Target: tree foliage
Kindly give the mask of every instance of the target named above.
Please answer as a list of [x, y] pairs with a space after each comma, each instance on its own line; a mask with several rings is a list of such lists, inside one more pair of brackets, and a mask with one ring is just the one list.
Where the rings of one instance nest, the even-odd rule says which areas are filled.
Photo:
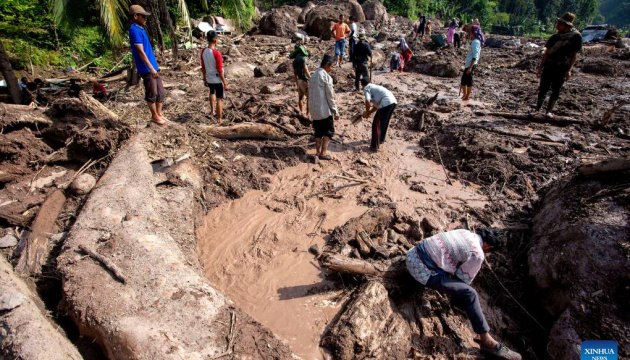
[[618, 27], [625, 27], [630, 25], [630, 0], [602, 0], [600, 8], [601, 13], [605, 19], [605, 21]]

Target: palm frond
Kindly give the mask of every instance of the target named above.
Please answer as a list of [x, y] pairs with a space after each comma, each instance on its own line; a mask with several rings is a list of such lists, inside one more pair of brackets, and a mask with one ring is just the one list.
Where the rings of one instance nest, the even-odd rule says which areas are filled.
[[252, 0], [222, 0], [221, 7], [223, 14], [227, 17], [234, 20], [236, 26], [242, 29], [247, 27], [251, 18], [252, 18], [255, 13], [254, 5]]
[[[128, 5], [127, 0], [98, 0], [100, 9], [101, 21], [106, 30], [112, 44], [116, 47], [121, 47], [123, 42], [124, 22], [125, 16]], [[56, 0], [60, 2], [64, 0]]]
[[189, 13], [186, 2], [185, 0], [178, 0], [178, 9], [182, 15], [182, 17], [188, 29], [189, 40], [190, 40], [192, 44], [192, 26]]

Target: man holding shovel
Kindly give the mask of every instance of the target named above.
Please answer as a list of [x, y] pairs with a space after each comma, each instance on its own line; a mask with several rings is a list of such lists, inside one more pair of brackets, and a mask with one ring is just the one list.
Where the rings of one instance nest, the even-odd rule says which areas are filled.
[[365, 99], [365, 111], [362, 118], [368, 118], [372, 113], [376, 113], [373, 120], [372, 127], [372, 136], [370, 150], [376, 152], [379, 150], [380, 144], [384, 143], [386, 134], [391, 117], [397, 105], [397, 101], [393, 94], [389, 90], [382, 86], [370, 84], [370, 78], [362, 77], [361, 82]]

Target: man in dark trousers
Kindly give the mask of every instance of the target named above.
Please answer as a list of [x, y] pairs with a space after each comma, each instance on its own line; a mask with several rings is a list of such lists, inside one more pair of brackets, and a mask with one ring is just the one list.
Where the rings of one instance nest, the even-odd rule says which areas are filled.
[[379, 150], [380, 144], [384, 143], [389, 123], [394, 110], [397, 104], [396, 98], [390, 91], [382, 86], [370, 84], [370, 77], [363, 77], [361, 81], [365, 98], [365, 111], [362, 117], [369, 118], [370, 114], [376, 112], [372, 125], [372, 134], [370, 150], [374, 152]]
[[499, 249], [502, 244], [497, 229], [487, 228], [481, 230], [477, 233], [462, 229], [454, 230], [438, 234], [425, 239], [407, 253], [406, 265], [409, 272], [418, 282], [427, 287], [451, 296], [452, 303], [464, 309], [472, 325], [473, 329], [478, 336], [475, 340], [480, 344], [482, 352], [494, 358], [509, 360], [521, 360], [521, 355], [509, 349], [504, 345], [496, 341], [489, 333], [490, 329], [483, 313], [477, 292], [470, 285], [481, 268], [486, 254]]
[[354, 58], [353, 65], [355, 69], [355, 90], [359, 92], [359, 82], [361, 77], [368, 77], [368, 58], [371, 62], [372, 58], [372, 53], [371, 48], [369, 44], [366, 40], [366, 36], [364, 32], [360, 32], [359, 35], [359, 42], [355, 45], [354, 54]]
[[547, 104], [546, 117], [553, 117], [552, 111], [559, 97], [560, 91], [565, 81], [570, 79], [572, 75], [571, 71], [577, 59], [577, 54], [582, 48], [582, 38], [580, 33], [572, 27], [575, 19], [575, 15], [568, 12], [561, 17], [557, 19], [556, 28], [558, 32], [549, 38], [545, 46], [546, 50], [537, 71], [537, 77], [540, 78], [540, 83], [537, 102], [535, 111], [529, 115], [536, 115], [541, 109], [549, 89], [553, 90]]
[[162, 112], [162, 105], [166, 94], [163, 85], [162, 80], [159, 75], [159, 68], [156, 60], [145, 27], [147, 16], [152, 15], [138, 5], [132, 5], [130, 8], [130, 15], [132, 22], [129, 32], [131, 50], [138, 74], [143, 80], [143, 84], [145, 88], [145, 99], [151, 113], [151, 121], [156, 123], [162, 126], [166, 126], [167, 121]]

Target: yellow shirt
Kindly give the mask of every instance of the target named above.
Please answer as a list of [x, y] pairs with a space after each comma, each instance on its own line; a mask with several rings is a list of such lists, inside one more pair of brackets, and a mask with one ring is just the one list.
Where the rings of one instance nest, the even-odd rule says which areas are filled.
[[350, 32], [350, 30], [349, 26], [345, 23], [340, 24], [339, 22], [335, 23], [332, 29], [334, 31], [335, 35], [335, 40], [337, 41], [341, 40], [345, 38], [346, 33]]

